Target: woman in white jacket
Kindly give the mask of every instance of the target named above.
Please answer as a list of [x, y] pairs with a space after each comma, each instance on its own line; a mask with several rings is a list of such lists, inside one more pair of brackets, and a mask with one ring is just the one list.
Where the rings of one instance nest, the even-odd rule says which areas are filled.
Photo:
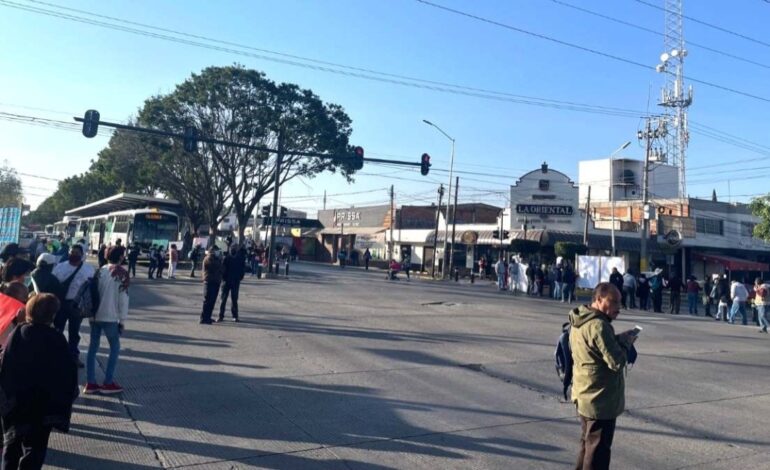
[[[113, 378], [120, 350], [120, 342], [119, 338], [123, 331], [124, 323], [127, 317], [129, 304], [128, 290], [129, 284], [129, 274], [121, 265], [124, 255], [124, 249], [120, 247], [113, 247], [108, 253], [107, 257], [108, 263], [97, 272], [98, 288], [100, 296], [99, 307], [94, 317], [90, 322], [91, 329], [90, 340], [86, 363], [87, 373], [87, 383], [84, 389], [85, 394], [101, 393], [108, 394], [120, 393], [124, 390]], [[96, 356], [103, 331], [108, 340], [110, 351], [105, 374], [104, 385], [97, 385], [95, 377], [95, 370]]]

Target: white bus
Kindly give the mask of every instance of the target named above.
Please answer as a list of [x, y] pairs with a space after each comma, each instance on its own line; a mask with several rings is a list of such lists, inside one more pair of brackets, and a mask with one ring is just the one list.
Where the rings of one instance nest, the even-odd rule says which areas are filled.
[[161, 244], [167, 251], [171, 242], [179, 241], [179, 233], [178, 216], [173, 212], [164, 210], [148, 208], [117, 211], [102, 215], [80, 218], [78, 221], [79, 225], [75, 237], [76, 241], [81, 238], [85, 239], [91, 252], [96, 252], [102, 244], [115, 245], [119, 238], [124, 246], [139, 244], [142, 254], [146, 254], [152, 244]]
[[[51, 227], [50, 235], [55, 236], [62, 235], [64, 239], [67, 243], [71, 243], [73, 237], [75, 237], [79, 226], [79, 217], [75, 216], [64, 216], [62, 220], [54, 223]], [[48, 226], [46, 226], [46, 232], [48, 232]]]

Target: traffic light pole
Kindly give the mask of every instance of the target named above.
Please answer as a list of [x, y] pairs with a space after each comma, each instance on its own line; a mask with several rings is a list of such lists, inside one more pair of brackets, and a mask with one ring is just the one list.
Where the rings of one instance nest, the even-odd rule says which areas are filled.
[[[111, 122], [78, 117], [74, 117], [73, 119], [84, 124], [84, 135], [89, 138], [95, 136], [99, 126], [103, 126], [123, 130], [138, 132], [166, 137], [171, 137], [190, 141], [191, 135], [187, 133], [178, 133]], [[274, 154], [279, 153], [276, 149], [211, 138], [200, 136], [196, 134], [194, 138], [195, 142], [201, 142]], [[380, 163], [386, 163], [399, 165], [421, 167], [423, 163], [398, 160], [391, 160], [374, 158], [362, 157], [363, 162]], [[330, 159], [340, 159], [340, 155], [300, 151], [291, 151], [290, 154], [296, 156]], [[86, 112], [86, 116], [90, 115]]]
[[278, 141], [278, 152], [276, 160], [274, 179], [273, 201], [271, 209], [272, 214], [270, 228], [270, 244], [268, 260], [268, 273], [272, 272], [274, 262], [277, 258], [275, 253], [276, 245], [277, 220], [278, 216], [278, 201], [280, 177], [281, 168], [283, 157], [284, 143], [283, 138], [283, 134], [279, 132]]
[[437, 261], [437, 252], [436, 254], [437, 246], [438, 232], [440, 215], [442, 200], [444, 191], [443, 188], [443, 184], [440, 184], [438, 191], [438, 204], [436, 210], [435, 226], [434, 230], [433, 253], [432, 267], [431, 274], [432, 278], [435, 278], [435, 273]]
[[452, 230], [450, 246], [449, 274], [450, 278], [453, 276], [454, 268], [454, 244], [456, 228], [456, 215], [458, 200], [459, 181], [459, 177], [456, 177], [455, 181], [454, 194], [454, 206], [452, 212]]

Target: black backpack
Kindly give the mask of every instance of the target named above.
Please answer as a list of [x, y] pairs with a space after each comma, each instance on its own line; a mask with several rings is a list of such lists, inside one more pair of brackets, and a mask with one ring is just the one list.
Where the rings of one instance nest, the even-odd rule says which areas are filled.
[[567, 392], [572, 382], [572, 375], [573, 361], [569, 341], [569, 335], [571, 327], [569, 322], [562, 324], [562, 332], [559, 337], [554, 355], [556, 371], [563, 385], [563, 397], [568, 400]]

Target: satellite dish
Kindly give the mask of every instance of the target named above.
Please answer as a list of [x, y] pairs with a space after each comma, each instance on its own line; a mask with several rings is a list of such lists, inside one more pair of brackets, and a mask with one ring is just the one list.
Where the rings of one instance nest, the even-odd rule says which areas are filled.
[[684, 48], [681, 52], [682, 57], [686, 57], [688, 55], [688, 51], [685, 49]]
[[656, 72], [660, 73], [664, 71], [665, 70], [665, 66], [661, 64], [658, 64], [656, 67]]
[[666, 62], [668, 61], [670, 57], [668, 53], [662, 53], [660, 57], [660, 60], [665, 63]]
[[679, 50], [675, 49], [674, 48], [671, 52], [671, 56], [674, 57], [678, 57], [679, 55]]

